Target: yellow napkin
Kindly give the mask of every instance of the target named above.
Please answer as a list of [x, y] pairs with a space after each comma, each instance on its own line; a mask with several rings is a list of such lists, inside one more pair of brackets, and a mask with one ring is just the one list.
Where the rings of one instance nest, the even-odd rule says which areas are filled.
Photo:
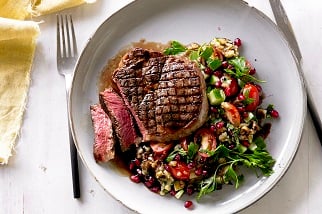
[[23, 115], [25, 105], [30, 82], [30, 74], [36, 43], [36, 39], [39, 33], [39, 27], [37, 23], [32, 21], [22, 21], [4, 18], [0, 18], [0, 97], [0, 164], [7, 164], [9, 158], [12, 154], [12, 150], [14, 149], [15, 141], [20, 131]]
[[40, 31], [37, 23], [32, 21], [21, 21], [35, 16], [39, 16], [55, 12], [85, 3], [92, 3], [96, 0], [0, 0], [0, 164], [7, 164], [14, 148], [16, 139], [20, 131], [21, 126], [30, 83], [30, 75], [36, 44], [36, 39]]
[[73, 7], [86, 3], [94, 3], [96, 0], [0, 0], [0, 17], [16, 19], [22, 20], [30, 18], [33, 16], [39, 16], [48, 14], [59, 11], [65, 9]]

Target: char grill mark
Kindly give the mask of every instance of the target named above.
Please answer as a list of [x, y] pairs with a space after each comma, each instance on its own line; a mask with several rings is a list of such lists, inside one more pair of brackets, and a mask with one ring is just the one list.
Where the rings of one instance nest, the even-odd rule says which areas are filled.
[[192, 131], [199, 127], [205, 122], [208, 109], [207, 99], [205, 93], [205, 83], [200, 70], [196, 64], [183, 57], [166, 56], [159, 52], [155, 52], [142, 49], [136, 48], [126, 54], [123, 58], [118, 69], [114, 72], [113, 79], [120, 91], [122, 96], [133, 115], [143, 136], [143, 141], [157, 140], [155, 141], [174, 140], [187, 135]]

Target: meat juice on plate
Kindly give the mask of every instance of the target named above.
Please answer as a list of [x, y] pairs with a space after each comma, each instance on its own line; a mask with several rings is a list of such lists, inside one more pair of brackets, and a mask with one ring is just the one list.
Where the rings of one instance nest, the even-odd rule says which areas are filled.
[[[275, 161], [266, 149], [265, 138], [268, 136], [271, 124], [265, 121], [280, 117], [273, 105], [261, 106], [264, 94], [260, 85], [263, 81], [257, 78], [256, 69], [243, 57], [239, 55], [239, 48], [242, 44], [240, 38], [233, 41], [223, 38], [216, 38], [207, 43], [202, 45], [195, 43], [184, 45], [177, 41], [164, 45], [160, 43], [141, 41], [121, 51], [108, 64], [100, 79], [100, 104], [95, 104], [103, 109], [101, 117], [97, 117], [92, 113], [95, 136], [100, 135], [96, 126], [100, 118], [110, 117], [114, 128], [106, 127], [105, 132], [114, 135], [113, 139], [103, 143], [97, 138], [94, 143], [94, 153], [100, 153], [100, 157], [109, 156], [108, 160], [121, 160], [129, 172], [130, 180], [136, 183], [142, 183], [150, 190], [161, 195], [172, 195], [179, 200], [184, 195], [195, 195], [198, 202], [205, 195], [220, 189], [225, 185], [233, 185], [236, 189], [241, 185], [244, 177], [238, 166], [242, 165], [254, 169], [257, 175], [268, 176], [273, 173], [272, 168]], [[133, 133], [130, 142], [122, 143], [125, 133]], [[111, 94], [117, 98], [106, 101], [104, 93]], [[190, 200], [184, 203], [185, 208], [191, 208], [192, 204]], [[114, 113], [114, 109], [123, 109], [124, 114]], [[119, 120], [128, 121], [120, 126]], [[104, 162], [101, 157], [97, 162]]]

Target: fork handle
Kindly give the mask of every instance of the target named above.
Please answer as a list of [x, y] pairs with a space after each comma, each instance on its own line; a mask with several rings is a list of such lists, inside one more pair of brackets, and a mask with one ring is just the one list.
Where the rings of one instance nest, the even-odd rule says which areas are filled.
[[72, 174], [73, 192], [74, 198], [80, 198], [80, 188], [79, 177], [78, 162], [78, 158], [76, 146], [75, 146], [69, 123], [69, 120], [68, 123], [69, 138], [70, 146], [70, 154], [71, 162]]
[[[69, 117], [68, 115], [68, 129], [69, 135], [70, 151], [71, 167], [72, 171], [72, 175], [73, 191], [74, 198], [80, 198], [80, 186], [79, 177], [78, 158], [77, 150], [76, 148], [72, 134], [71, 129]], [[65, 74], [66, 93], [67, 103], [67, 112], [69, 108], [69, 96], [71, 85], [72, 79], [72, 75], [69, 74]]]

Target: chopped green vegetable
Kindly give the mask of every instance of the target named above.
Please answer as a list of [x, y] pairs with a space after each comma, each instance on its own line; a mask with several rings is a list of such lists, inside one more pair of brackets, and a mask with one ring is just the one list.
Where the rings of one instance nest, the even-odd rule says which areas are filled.
[[225, 95], [224, 91], [221, 89], [215, 88], [213, 89], [207, 94], [209, 102], [212, 105], [218, 105], [222, 103], [224, 101], [225, 101], [226, 96]]

